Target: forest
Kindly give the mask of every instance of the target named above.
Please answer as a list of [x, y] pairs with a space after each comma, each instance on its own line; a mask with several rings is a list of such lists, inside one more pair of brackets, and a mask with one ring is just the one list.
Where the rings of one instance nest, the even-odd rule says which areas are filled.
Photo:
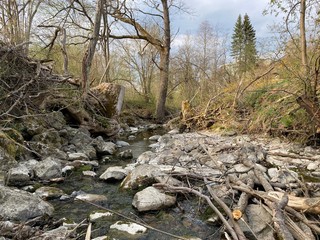
[[[263, 13], [278, 15], [281, 20], [278, 25], [274, 27], [275, 35], [272, 52], [267, 53], [257, 46], [255, 32], [248, 15], [239, 15], [232, 33], [227, 34], [207, 21], [200, 23], [196, 37], [186, 35], [178, 46], [172, 47], [175, 35], [170, 19], [174, 14], [189, 13], [182, 1], [54, 1], [8, 1], [1, 2], [1, 14], [0, 18], [2, 47], [10, 46], [43, 65], [67, 81], [78, 83], [80, 91], [86, 94], [89, 88], [105, 82], [119, 84], [126, 87], [125, 105], [133, 109], [143, 109], [142, 113], [143, 117], [162, 122], [178, 116], [183, 101], [187, 101], [193, 113], [193, 117], [188, 124], [200, 129], [213, 124], [212, 128], [233, 130], [244, 133], [264, 132], [276, 136], [283, 136], [305, 142], [316, 136], [319, 122], [317, 93], [319, 69], [318, 43], [318, 23], [317, 12], [319, 8], [317, 1], [271, 1]], [[12, 90], [2, 81], [2, 106], [8, 108], [13, 101], [6, 99]], [[3, 80], [14, 68], [2, 60], [0, 73]], [[11, 112], [1, 108], [1, 116], [4, 117]]]

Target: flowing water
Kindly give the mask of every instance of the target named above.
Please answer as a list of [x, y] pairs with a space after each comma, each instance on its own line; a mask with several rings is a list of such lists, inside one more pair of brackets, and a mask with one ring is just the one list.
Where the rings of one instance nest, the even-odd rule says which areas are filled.
[[[68, 194], [81, 190], [87, 193], [99, 194], [107, 196], [107, 203], [103, 207], [113, 210], [158, 229], [180, 236], [189, 236], [198, 237], [202, 239], [220, 239], [214, 234], [218, 232], [216, 227], [211, 226], [200, 220], [205, 213], [203, 207], [205, 204], [192, 196], [179, 196], [178, 203], [175, 207], [169, 209], [144, 213], [140, 213], [132, 207], [132, 200], [135, 192], [131, 191], [125, 191], [119, 189], [120, 182], [110, 183], [100, 181], [98, 177], [94, 178], [82, 175], [81, 171], [75, 171], [62, 182], [56, 186]], [[85, 202], [71, 200], [67, 201], [53, 200], [51, 202], [55, 208], [54, 219], [66, 218], [70, 222], [78, 223], [88, 218], [89, 214], [102, 210]], [[96, 171], [98, 176], [102, 174], [109, 166], [124, 165], [133, 162], [143, 152], [150, 150], [148, 146], [152, 143], [147, 138], [156, 132], [145, 132], [138, 135], [136, 139], [129, 141], [130, 146], [118, 149], [121, 151], [128, 149], [132, 149], [134, 158], [126, 161], [121, 160], [114, 156], [111, 157], [109, 162], [105, 164], [101, 164]], [[122, 220], [127, 221], [119, 216], [114, 215], [113, 217], [102, 220], [93, 224], [92, 238], [105, 235], [115, 239], [123, 240], [128, 239], [128, 235], [122, 235], [114, 231], [110, 231], [109, 227], [117, 221]], [[174, 238], [152, 230], [147, 230], [147, 232], [130, 239], [154, 239], [165, 240]], [[78, 239], [84, 239], [83, 236]]]

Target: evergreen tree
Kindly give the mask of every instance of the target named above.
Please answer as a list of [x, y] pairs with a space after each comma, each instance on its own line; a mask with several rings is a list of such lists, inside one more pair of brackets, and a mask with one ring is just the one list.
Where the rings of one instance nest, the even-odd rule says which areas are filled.
[[256, 62], [257, 51], [256, 50], [256, 40], [255, 31], [250, 21], [249, 17], [246, 13], [243, 19], [243, 22], [240, 14], [238, 18], [234, 28], [234, 32], [232, 36], [232, 42], [231, 55], [235, 60], [238, 64], [239, 72], [241, 73], [246, 72], [254, 66]]

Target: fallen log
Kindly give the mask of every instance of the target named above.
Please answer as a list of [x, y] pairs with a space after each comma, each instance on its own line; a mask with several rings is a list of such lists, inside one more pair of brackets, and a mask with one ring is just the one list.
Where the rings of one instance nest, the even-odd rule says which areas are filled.
[[[310, 213], [315, 214], [320, 214], [320, 197], [314, 198], [309, 198], [297, 197], [289, 195], [288, 196], [288, 206], [293, 208], [294, 209]], [[281, 192], [271, 191], [272, 192], [268, 192], [267, 195], [278, 201], [280, 201], [284, 195], [285, 194]]]

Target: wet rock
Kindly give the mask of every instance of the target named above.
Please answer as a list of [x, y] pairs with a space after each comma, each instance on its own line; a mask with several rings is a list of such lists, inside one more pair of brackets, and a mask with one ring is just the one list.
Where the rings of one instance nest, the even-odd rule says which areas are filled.
[[28, 185], [31, 178], [33, 174], [32, 173], [27, 167], [23, 165], [19, 165], [19, 166], [10, 169], [6, 175], [6, 180], [5, 178], [6, 185], [11, 186], [23, 186]]
[[86, 193], [83, 192], [81, 193], [75, 197], [75, 200], [79, 200], [91, 202], [98, 203], [102, 203], [107, 201], [107, 197], [103, 195], [94, 194]]
[[119, 157], [123, 159], [129, 159], [133, 158], [133, 154], [131, 149], [128, 149], [119, 153]]
[[113, 213], [109, 212], [96, 212], [91, 214], [90, 213], [89, 218], [90, 222], [94, 222], [99, 219], [113, 216]]
[[128, 140], [132, 140], [136, 139], [136, 136], [134, 135], [130, 135], [129, 137], [128, 135]]
[[147, 230], [147, 228], [141, 225], [131, 222], [127, 222], [119, 221], [114, 224], [110, 226], [110, 229], [116, 229], [120, 231], [126, 232], [132, 235], [141, 234], [146, 232]]
[[117, 147], [126, 147], [131, 145], [128, 143], [129, 142], [119, 140], [117, 141], [116, 142]]
[[34, 168], [35, 176], [39, 178], [39, 179], [46, 180], [53, 178], [58, 178], [62, 176], [62, 172], [60, 160], [52, 157], [49, 157], [44, 160], [39, 162]]
[[121, 180], [126, 177], [127, 173], [127, 170], [124, 169], [120, 166], [116, 166], [112, 167], [109, 167], [99, 178], [99, 179], [108, 181], [109, 180]]
[[158, 141], [161, 136], [162, 135], [154, 135], [148, 138], [150, 139], [148, 140], [153, 141]]
[[0, 215], [1, 219], [9, 220], [24, 221], [40, 216], [48, 215], [52, 214], [54, 209], [51, 204], [47, 203], [37, 196], [27, 192], [20, 190], [8, 188], [9, 187], [0, 186]]
[[64, 193], [61, 189], [54, 187], [45, 186], [37, 189], [34, 194], [45, 200], [60, 198]]
[[132, 205], [140, 212], [152, 210], [159, 210], [164, 208], [169, 207], [174, 205], [176, 201], [176, 197], [164, 194], [159, 190], [153, 187], [149, 187], [137, 193], [136, 193], [133, 199]]
[[113, 155], [116, 151], [116, 149], [117, 145], [112, 142], [105, 142], [101, 136], [99, 136], [94, 140], [93, 145], [95, 148], [98, 154], [103, 155]]

